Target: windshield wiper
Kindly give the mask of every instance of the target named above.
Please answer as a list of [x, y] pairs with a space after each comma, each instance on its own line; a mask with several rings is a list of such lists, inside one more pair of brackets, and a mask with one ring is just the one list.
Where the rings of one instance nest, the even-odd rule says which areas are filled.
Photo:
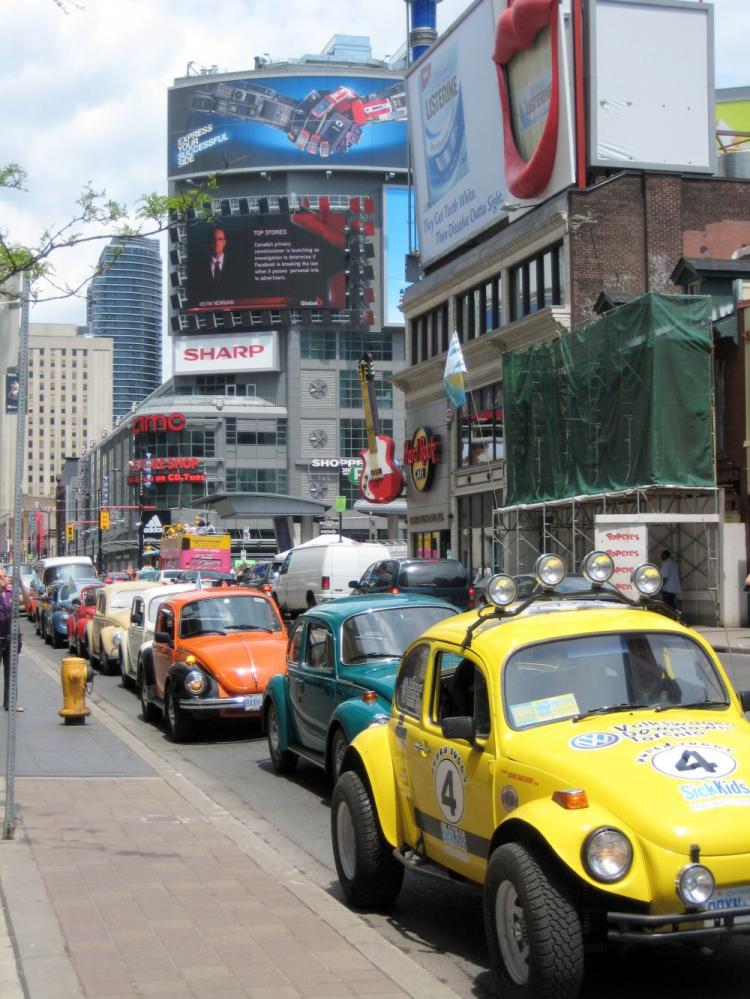
[[626, 702], [616, 704], [603, 706], [590, 709], [577, 715], [572, 718], [572, 722], [577, 722], [589, 717], [609, 713], [615, 713], [652, 707], [652, 705], [642, 704], [634, 704]]
[[250, 631], [259, 631], [272, 632], [272, 628], [257, 625], [237, 624], [226, 626], [227, 631], [237, 630]]
[[350, 664], [354, 664], [376, 658], [398, 659], [402, 653], [384, 652], [369, 652], [354, 657], [347, 662]]
[[685, 709], [702, 708], [725, 707], [729, 706], [729, 701], [706, 700], [704, 701], [699, 701], [679, 703], [659, 704], [655, 706], [654, 711], [661, 711], [684, 708]]

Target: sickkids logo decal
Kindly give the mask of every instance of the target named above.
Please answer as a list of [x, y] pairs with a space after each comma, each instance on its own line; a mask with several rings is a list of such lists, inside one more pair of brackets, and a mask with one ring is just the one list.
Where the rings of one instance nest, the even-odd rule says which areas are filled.
[[559, 0], [508, 0], [508, 6], [498, 20], [494, 54], [502, 110], [506, 182], [510, 191], [517, 198], [535, 198], [542, 194], [550, 180], [555, 162], [558, 140], [560, 97], [560, 71], [558, 51]]

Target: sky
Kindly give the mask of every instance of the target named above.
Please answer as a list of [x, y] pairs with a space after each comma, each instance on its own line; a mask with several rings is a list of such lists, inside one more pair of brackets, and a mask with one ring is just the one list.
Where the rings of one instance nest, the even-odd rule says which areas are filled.
[[[143, 193], [166, 191], [166, 93], [175, 78], [185, 76], [190, 62], [231, 72], [251, 68], [256, 54], [279, 60], [320, 52], [333, 34], [368, 35], [375, 59], [394, 53], [406, 38], [406, 4], [401, 0], [332, 2], [328, 0], [221, 0], [16, 0], [3, 5], [0, 65], [3, 123], [0, 133], [0, 164], [17, 162], [28, 172], [27, 191], [0, 191], [0, 226], [16, 240], [33, 244], [47, 227], [66, 223], [75, 213], [75, 199], [86, 183], [133, 208]], [[750, 85], [747, 50], [750, 33], [749, 0], [715, 0], [716, 87]], [[55, 260], [58, 276], [70, 285], [80, 283], [96, 262], [105, 242], [60, 252]], [[32, 308], [31, 322], [86, 322], [84, 297], [39, 303]], [[436, 8], [440, 33], [471, 4], [465, 0], [442, 0]]]

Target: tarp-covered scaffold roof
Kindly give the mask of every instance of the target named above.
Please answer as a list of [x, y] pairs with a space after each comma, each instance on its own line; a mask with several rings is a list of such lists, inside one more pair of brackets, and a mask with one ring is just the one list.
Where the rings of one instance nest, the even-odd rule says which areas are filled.
[[590, 325], [524, 351], [503, 356], [507, 480], [506, 505], [549, 501], [653, 485], [715, 487], [712, 426], [712, 372], [710, 298], [650, 293], [607, 313]]

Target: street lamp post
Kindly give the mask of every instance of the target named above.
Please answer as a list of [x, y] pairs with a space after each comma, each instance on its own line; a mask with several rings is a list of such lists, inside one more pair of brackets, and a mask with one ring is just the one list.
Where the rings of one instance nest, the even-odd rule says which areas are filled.
[[97, 493], [97, 541], [98, 545], [97, 554], [97, 572], [101, 576], [103, 569], [102, 536], [101, 512], [102, 508], [102, 490], [98, 488]]

